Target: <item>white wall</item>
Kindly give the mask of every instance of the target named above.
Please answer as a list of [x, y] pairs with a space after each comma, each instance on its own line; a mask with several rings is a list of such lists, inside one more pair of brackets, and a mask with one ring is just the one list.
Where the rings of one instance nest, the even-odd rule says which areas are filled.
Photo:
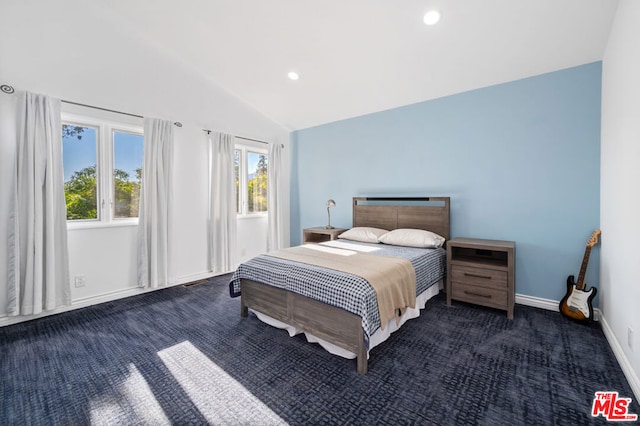
[[[46, 94], [63, 99], [141, 115], [180, 121], [184, 127], [175, 129], [174, 176], [175, 187], [174, 224], [172, 231], [170, 274], [173, 283], [183, 283], [210, 275], [207, 260], [208, 155], [205, 129], [222, 131], [245, 137], [285, 144], [284, 157], [283, 207], [285, 227], [284, 241], [289, 241], [288, 222], [289, 202], [288, 198], [289, 176], [288, 131], [219, 87], [207, 77], [179, 63], [171, 53], [160, 49], [98, 2], [63, 0], [52, 2], [32, 0], [4, 0], [2, 6], [3, 22], [0, 28], [0, 84], [8, 84], [18, 89]], [[86, 288], [72, 288], [73, 305], [81, 306], [136, 293], [136, 227], [105, 228], [69, 230], [70, 276], [86, 275]], [[6, 241], [8, 189], [12, 181], [12, 160], [15, 149], [11, 115], [16, 95], [0, 94], [0, 241]], [[266, 249], [266, 219], [239, 221], [239, 248], [244, 249], [245, 257]], [[9, 321], [5, 316], [6, 284], [0, 279], [0, 325]], [[6, 246], [0, 248], [0, 278], [6, 277]]]
[[[627, 374], [638, 400], [640, 396], [638, 377], [640, 367], [640, 261], [638, 263], [640, 234], [640, 200], [638, 192], [640, 181], [640, 51], [637, 44], [640, 39], [640, 2], [633, 0], [622, 0], [619, 4], [617, 13], [603, 60], [601, 166], [601, 224], [602, 234], [600, 286], [600, 308], [603, 314], [605, 329], [615, 337], [613, 348]], [[633, 343], [628, 345], [628, 328], [633, 330]]]

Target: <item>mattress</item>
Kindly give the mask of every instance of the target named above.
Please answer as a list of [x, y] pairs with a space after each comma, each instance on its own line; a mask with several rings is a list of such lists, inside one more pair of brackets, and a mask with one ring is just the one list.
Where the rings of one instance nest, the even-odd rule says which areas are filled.
[[[379, 313], [375, 292], [366, 280], [360, 277], [334, 270], [268, 256], [264, 254], [256, 257], [240, 265], [234, 273], [230, 283], [230, 296], [235, 297], [240, 296], [240, 283], [242, 279], [252, 280], [297, 293], [336, 307], [344, 309], [361, 317], [363, 329], [368, 343], [381, 326]], [[443, 248], [427, 249], [355, 242], [346, 240], [337, 240], [321, 243], [322, 246], [370, 253], [376, 255], [401, 257], [410, 261], [416, 271], [416, 296], [418, 297], [431, 287], [442, 282], [446, 269], [446, 252]]]

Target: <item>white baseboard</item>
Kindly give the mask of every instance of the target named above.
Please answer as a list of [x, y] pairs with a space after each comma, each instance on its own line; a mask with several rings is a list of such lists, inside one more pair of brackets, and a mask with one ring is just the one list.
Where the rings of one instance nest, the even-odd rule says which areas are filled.
[[[516, 294], [515, 299], [515, 303], [539, 308], [552, 311], [559, 312], [559, 307], [560, 301], [523, 295]], [[594, 311], [593, 316], [594, 321], [600, 321], [601, 315], [601, 311], [595, 307]]]
[[144, 293], [145, 289], [138, 287], [131, 287], [93, 295], [79, 298], [72, 300], [72, 304], [66, 310], [76, 309], [123, 298], [139, 294]]
[[210, 271], [200, 272], [202, 273], [191, 274], [175, 278], [169, 281], [171, 286], [184, 284], [210, 278], [212, 277], [226, 274], [229, 272], [221, 273], [214, 273]]
[[634, 394], [636, 401], [640, 401], [640, 381], [630, 362], [620, 344], [616, 338], [605, 317], [603, 315], [600, 320], [604, 334], [621, 367], [626, 378]]
[[71, 301], [71, 305], [54, 309], [56, 310], [46, 311], [36, 315], [7, 316], [7, 315], [0, 317], [0, 327], [15, 324], [65, 312], [98, 304], [116, 300], [144, 293], [148, 291], [153, 291], [137, 287], [121, 289], [81, 298], [75, 299]]
[[559, 302], [557, 301], [531, 296], [516, 294], [515, 297], [515, 303], [539, 308], [547, 310], [559, 312]]
[[[131, 287], [75, 299], [71, 301], [71, 305], [48, 311], [36, 315], [20, 316], [9, 316], [5, 314], [0, 316], [0, 327], [6, 326], [61, 313], [98, 304], [112, 301], [136, 295], [158, 290], [160, 289], [149, 289], [138, 287]], [[195, 274], [191, 274], [171, 279], [168, 287], [184, 284], [224, 274], [215, 274], [208, 271]]]

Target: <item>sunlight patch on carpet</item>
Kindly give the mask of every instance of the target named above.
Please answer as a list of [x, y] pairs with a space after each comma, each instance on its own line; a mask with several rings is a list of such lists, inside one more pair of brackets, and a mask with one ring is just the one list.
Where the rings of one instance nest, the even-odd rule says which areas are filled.
[[288, 424], [243, 386], [229, 375], [189, 342], [186, 341], [158, 352], [158, 355], [202, 415], [210, 424], [241, 424], [280, 425]]
[[125, 380], [119, 387], [118, 392], [102, 396], [90, 402], [91, 425], [131, 424], [133, 422], [140, 424], [167, 425], [171, 424], [140, 371], [131, 363], [129, 369], [129, 374]]

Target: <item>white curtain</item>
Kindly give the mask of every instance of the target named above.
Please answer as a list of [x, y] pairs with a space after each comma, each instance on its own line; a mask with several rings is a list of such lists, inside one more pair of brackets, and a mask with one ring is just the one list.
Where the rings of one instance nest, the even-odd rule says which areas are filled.
[[70, 304], [71, 296], [69, 277], [64, 179], [62, 160], [62, 131], [59, 100], [36, 94], [25, 92], [20, 95], [18, 107], [17, 149], [13, 201], [9, 221], [9, 241], [7, 314], [12, 316], [36, 314]]
[[235, 270], [237, 229], [236, 216], [236, 192], [234, 170], [234, 135], [212, 132], [209, 137], [210, 155], [210, 209], [209, 244], [210, 266], [213, 273], [225, 273]]
[[281, 199], [280, 195], [282, 160], [282, 144], [269, 143], [268, 172], [268, 181], [267, 185], [268, 191], [268, 224], [267, 247], [267, 251], [276, 250], [282, 248], [282, 239], [281, 232], [282, 228]]
[[163, 287], [169, 285], [169, 256], [170, 210], [172, 199], [172, 181], [173, 159], [174, 131], [172, 122], [150, 118], [144, 118], [144, 150], [142, 187], [140, 198], [138, 234], [138, 282], [141, 287], [152, 288]]

